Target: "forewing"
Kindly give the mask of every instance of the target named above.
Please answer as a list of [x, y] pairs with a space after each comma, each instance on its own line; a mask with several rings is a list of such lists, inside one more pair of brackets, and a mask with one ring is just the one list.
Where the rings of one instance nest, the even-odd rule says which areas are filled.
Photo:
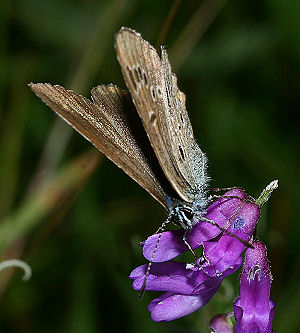
[[[136, 115], [136, 111], [128, 93], [113, 85], [107, 86], [102, 85], [97, 87], [92, 90], [92, 101], [74, 92], [57, 85], [53, 86], [50, 84], [39, 83], [37, 84], [30, 84], [30, 87], [37, 96], [76, 130], [109, 158], [113, 162], [144, 188], [159, 202], [165, 207], [166, 194], [163, 188], [161, 177], [155, 166], [156, 160], [151, 157], [151, 150], [147, 146], [143, 146], [143, 141], [147, 141], [147, 138], [142, 138], [143, 133], [139, 128], [140, 121]], [[157, 172], [158, 176], [154, 173]]]
[[162, 48], [162, 58], [161, 60], [155, 49], [136, 32], [127, 28], [122, 28], [116, 36], [116, 46], [117, 56], [120, 63], [125, 81], [138, 112], [160, 164], [166, 176], [180, 197], [186, 201], [192, 202], [197, 194], [206, 187], [208, 179], [206, 175], [206, 157], [195, 141], [190, 121], [185, 106], [185, 95], [178, 89], [176, 76], [172, 74], [166, 51]]

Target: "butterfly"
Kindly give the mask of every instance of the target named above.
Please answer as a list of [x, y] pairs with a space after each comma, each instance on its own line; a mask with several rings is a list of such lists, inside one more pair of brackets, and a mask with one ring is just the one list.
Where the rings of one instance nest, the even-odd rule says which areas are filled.
[[173, 222], [179, 225], [188, 233], [198, 221], [200, 217], [204, 218], [207, 201], [207, 190], [209, 179], [207, 172], [207, 158], [200, 148], [195, 139], [185, 104], [185, 95], [178, 89], [176, 75], [172, 73], [171, 67], [166, 50], [162, 47], [160, 56], [152, 45], [142, 38], [140, 34], [129, 28], [123, 27], [115, 36], [115, 47], [117, 56], [128, 91], [124, 91], [114, 85], [99, 85], [91, 90], [91, 100], [61, 86], [45, 83], [29, 84], [32, 91], [47, 105], [147, 191], [169, 212], [167, 222]]

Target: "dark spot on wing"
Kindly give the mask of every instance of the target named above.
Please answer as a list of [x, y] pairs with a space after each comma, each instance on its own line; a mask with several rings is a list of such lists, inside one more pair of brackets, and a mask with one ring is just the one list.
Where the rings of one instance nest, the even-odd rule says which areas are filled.
[[142, 81], [141, 80], [141, 78], [140, 78], [138, 70], [135, 68], [134, 67], [134, 72], [137, 83], [138, 82]]
[[148, 86], [148, 82], [147, 75], [144, 71], [143, 74], [143, 76], [146, 86]]
[[182, 117], [182, 113], [180, 113], [180, 117], [183, 124], [185, 123], [184, 120], [183, 115]]
[[185, 160], [185, 157], [184, 152], [181, 146], [179, 144], [178, 149], [179, 147], [179, 151], [183, 160]]
[[137, 69], [140, 80], [141, 82], [143, 79], [143, 77], [141, 69], [139, 65], [138, 64]]
[[130, 68], [127, 66], [127, 70], [132, 84], [135, 90], [137, 91], [137, 86], [132, 72]]
[[156, 100], [155, 88], [154, 90], [153, 86], [151, 86], [150, 91], [151, 89], [151, 94], [154, 101]]

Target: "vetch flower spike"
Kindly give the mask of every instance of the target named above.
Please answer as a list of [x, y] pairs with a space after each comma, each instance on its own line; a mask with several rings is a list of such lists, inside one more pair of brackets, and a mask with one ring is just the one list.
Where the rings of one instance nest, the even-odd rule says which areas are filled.
[[[152, 301], [148, 308], [154, 321], [169, 321], [177, 319], [189, 314], [203, 307], [214, 295], [225, 277], [238, 269], [242, 262], [242, 254], [246, 247], [239, 239], [245, 242], [251, 241], [260, 213], [260, 208], [266, 201], [277, 186], [277, 181], [273, 181], [265, 189], [257, 201], [248, 197], [242, 189], [236, 188], [230, 190], [208, 207], [206, 217], [239, 238], [234, 237], [225, 233], [214, 225], [206, 221], [201, 221], [201, 215], [199, 221], [187, 236], [187, 240], [192, 249], [203, 246], [203, 254], [196, 263], [188, 264], [180, 262], [168, 261], [189, 250], [183, 241], [183, 230], [169, 231], [150, 236], [142, 245], [145, 258], [152, 261], [151, 271], [147, 271], [147, 264], [141, 266], [132, 271], [129, 278], [133, 280], [133, 289], [138, 290], [166, 291], [162, 295]], [[243, 312], [246, 308], [246, 312], [250, 317], [259, 308], [248, 309], [243, 302], [245, 293], [241, 291], [241, 295], [235, 304], [235, 315], [243, 323]], [[269, 303], [271, 311], [274, 303]], [[156, 242], [161, 234], [160, 243]], [[253, 278], [257, 274], [254, 269]], [[247, 248], [247, 254], [252, 248]], [[243, 291], [244, 285], [241, 281]], [[245, 332], [241, 330], [237, 332]]]
[[234, 301], [234, 312], [237, 320], [236, 329], [236, 333], [272, 333], [272, 324], [275, 308], [275, 304], [270, 299], [270, 292], [272, 277], [268, 263], [267, 256], [267, 251], [265, 245], [261, 242], [257, 241], [253, 243], [254, 248], [248, 248], [245, 253], [245, 261], [240, 281], [240, 296]]

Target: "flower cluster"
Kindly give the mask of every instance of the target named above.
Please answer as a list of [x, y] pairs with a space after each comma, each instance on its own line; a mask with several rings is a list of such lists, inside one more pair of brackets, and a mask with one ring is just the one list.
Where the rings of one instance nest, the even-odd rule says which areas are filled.
[[[206, 218], [215, 222], [222, 228], [226, 229], [230, 234], [223, 233], [217, 226], [205, 221], [199, 221], [187, 236], [187, 241], [193, 249], [202, 247], [202, 254], [195, 265], [171, 260], [188, 250], [183, 241], [183, 235], [184, 231], [180, 230], [163, 232], [160, 236], [160, 241], [153, 257], [159, 235], [155, 234], [149, 237], [143, 244], [143, 254], [146, 259], [153, 261], [144, 290], [161, 291], [165, 292], [150, 303], [148, 308], [154, 321], [169, 321], [177, 319], [189, 314], [203, 307], [213, 296], [217, 291], [225, 277], [236, 271], [243, 263], [242, 255], [246, 248], [246, 260], [243, 267], [243, 273], [241, 279], [241, 292], [234, 304], [234, 311], [237, 321], [237, 332], [272, 332], [272, 320], [274, 312], [274, 304], [269, 300], [271, 279], [267, 263], [266, 254], [257, 243], [253, 243], [253, 248], [244, 245], [252, 242], [252, 238], [260, 213], [259, 207], [254, 203], [246, 200], [246, 195], [243, 190], [235, 188], [227, 192], [207, 208]], [[133, 280], [133, 286], [134, 290], [142, 290], [148, 265], [144, 264], [132, 271], [129, 277]], [[268, 327], [263, 331], [261, 327]], [[258, 326], [257, 330], [251, 329]]]

